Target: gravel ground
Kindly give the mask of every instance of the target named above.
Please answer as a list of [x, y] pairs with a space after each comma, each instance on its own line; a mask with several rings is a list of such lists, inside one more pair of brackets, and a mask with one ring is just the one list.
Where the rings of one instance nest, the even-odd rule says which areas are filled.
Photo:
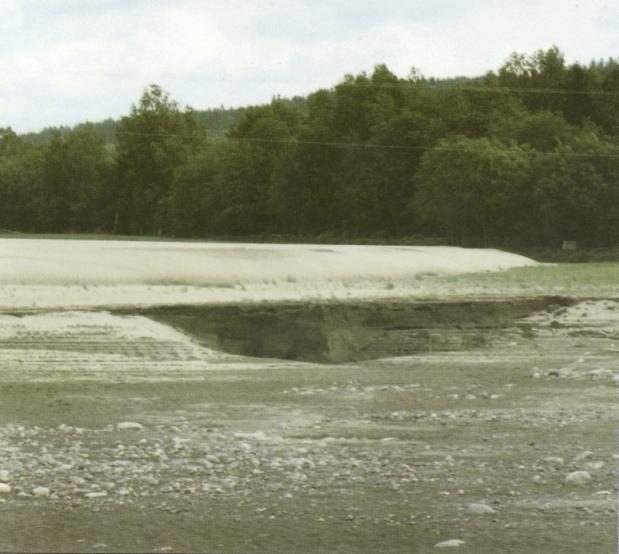
[[[619, 303], [610, 299], [553, 305], [495, 328], [479, 327], [484, 339], [471, 344], [471, 330], [443, 322], [430, 331], [451, 337], [437, 344], [461, 344], [461, 349], [425, 350], [413, 355], [333, 365], [247, 358], [219, 353], [164, 325], [142, 317], [96, 312], [58, 312], [26, 316], [4, 315], [0, 320], [0, 550], [17, 551], [432, 552], [444, 549], [465, 552], [611, 553], [616, 546], [617, 444], [616, 382], [619, 372]], [[453, 342], [459, 333], [469, 338]]]

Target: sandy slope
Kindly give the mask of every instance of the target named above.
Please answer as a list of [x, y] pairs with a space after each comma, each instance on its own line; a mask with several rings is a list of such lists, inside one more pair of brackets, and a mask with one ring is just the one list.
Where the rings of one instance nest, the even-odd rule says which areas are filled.
[[493, 250], [440, 247], [363, 246], [355, 245], [293, 245], [218, 243], [189, 243], [0, 239], [0, 307], [92, 306], [103, 305], [162, 304], [278, 300], [304, 300], [314, 298], [360, 298], [410, 295], [409, 287], [398, 286], [415, 275], [493, 271], [536, 264], [532, 260], [514, 254]]

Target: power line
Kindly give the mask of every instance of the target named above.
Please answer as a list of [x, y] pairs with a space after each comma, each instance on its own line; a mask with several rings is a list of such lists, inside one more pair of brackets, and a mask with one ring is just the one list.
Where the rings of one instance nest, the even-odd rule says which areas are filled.
[[396, 88], [411, 88], [419, 90], [435, 90], [439, 91], [452, 89], [457, 90], [488, 93], [495, 94], [510, 94], [514, 93], [537, 94], [554, 94], [596, 96], [619, 96], [619, 89], [615, 91], [591, 90], [583, 90], [556, 88], [545, 88], [535, 87], [531, 88], [499, 86], [501, 87], [463, 85], [459, 83], [427, 83], [421, 84], [414, 82], [377, 83], [373, 82], [358, 82], [354, 81], [348, 82], [344, 81], [336, 85], [331, 90], [338, 87]]
[[[482, 152], [482, 150], [475, 149], [445, 146], [398, 145], [388, 144], [327, 141], [311, 141], [291, 139], [268, 139], [253, 137], [242, 137], [240, 138], [231, 140], [239, 140], [255, 142], [275, 143], [290, 144], [294, 145], [299, 144], [325, 146], [348, 147], [356, 148], [405, 150], [418, 151], [429, 151], [427, 150], [450, 152], [460, 152], [467, 153]], [[579, 157], [592, 157], [615, 158], [619, 159], [619, 154], [592, 154], [577, 152], [565, 152], [559, 153], [555, 152], [525, 151], [525, 155], [534, 156], [552, 156], [561, 155]]]
[[[483, 150], [466, 148], [436, 145], [432, 146], [426, 145], [407, 145], [351, 142], [339, 141], [329, 141], [301, 140], [293, 138], [284, 138], [280, 139], [255, 137], [217, 137], [209, 140], [219, 142], [239, 141], [244, 142], [298, 145], [323, 146], [346, 148], [395, 150], [406, 151], [426, 151], [431, 150], [445, 152], [476, 153]], [[601, 154], [582, 152], [546, 152], [530, 151], [522, 151], [526, 157], [565, 157], [588, 158], [619, 159], [619, 154]], [[117, 131], [117, 133], [139, 136], [153, 136], [187, 138], [203, 138], [202, 135], [173, 133], [152, 133], [128, 131]], [[509, 149], [502, 152], [509, 153]]]

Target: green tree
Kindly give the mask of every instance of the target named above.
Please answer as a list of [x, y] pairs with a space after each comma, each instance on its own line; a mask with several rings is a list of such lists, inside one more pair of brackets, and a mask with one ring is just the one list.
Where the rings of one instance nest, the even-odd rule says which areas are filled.
[[556, 246], [563, 240], [575, 240], [591, 246], [616, 244], [619, 238], [619, 147], [601, 138], [594, 132], [575, 137], [570, 143], [561, 145], [554, 151], [536, 159], [533, 168], [535, 187], [532, 200], [539, 208], [540, 215], [538, 235], [540, 241], [546, 244]]
[[37, 230], [37, 199], [42, 188], [41, 183], [43, 173], [41, 149], [33, 145], [18, 135], [9, 128], [0, 129], [0, 229], [22, 231], [32, 231]]
[[293, 103], [276, 98], [269, 105], [247, 108], [229, 134], [230, 140], [226, 153], [223, 157], [223, 175], [226, 183], [221, 195], [223, 225], [233, 234], [249, 234], [282, 232], [287, 228], [290, 218], [295, 217], [290, 205], [290, 166], [294, 164], [296, 148], [295, 140], [303, 124], [304, 116]]
[[117, 150], [118, 170], [117, 203], [115, 207], [117, 223], [115, 227], [117, 231], [156, 235], [169, 232], [171, 228], [169, 202], [175, 171], [206, 146], [206, 132], [191, 108], [183, 110], [157, 85], [151, 85], [144, 93], [137, 105], [132, 106], [130, 115], [122, 118], [117, 128], [118, 144]]
[[530, 55], [512, 53], [508, 60], [499, 70], [498, 76], [499, 84], [512, 90], [516, 97], [520, 98], [527, 108], [532, 111], [547, 111], [562, 112], [565, 107], [566, 95], [561, 92], [566, 91], [567, 73], [564, 56], [558, 47], [554, 46], [547, 50], [539, 50]]
[[104, 141], [95, 131], [92, 125], [85, 124], [77, 127], [64, 135], [57, 131], [53, 132], [49, 143], [43, 147], [43, 164], [41, 185], [33, 201], [37, 208], [37, 225], [42, 230], [52, 232], [81, 232], [111, 229], [111, 213], [109, 207], [110, 196], [107, 190], [110, 180], [112, 160], [106, 151]]
[[591, 100], [592, 108], [591, 119], [608, 135], [619, 135], [619, 60], [611, 58], [605, 62], [593, 63], [589, 66], [589, 82], [595, 83], [595, 91], [601, 94], [593, 94]]
[[542, 111], [531, 114], [523, 110], [514, 115], [497, 119], [489, 128], [489, 134], [505, 142], [514, 141], [519, 144], [529, 146], [539, 151], [548, 152], [553, 150], [560, 145], [570, 141], [573, 136], [579, 132], [578, 128], [568, 123], [561, 114]]
[[111, 195], [109, 190], [112, 173], [112, 159], [108, 153], [104, 139], [98, 134], [93, 124], [84, 124], [75, 128], [67, 137], [65, 141], [66, 169], [70, 199], [69, 206], [69, 223], [71, 231], [77, 232], [96, 231], [111, 231], [113, 226], [113, 215], [110, 205]]
[[521, 242], [528, 234], [527, 230], [531, 216], [530, 150], [516, 146], [507, 146], [495, 139], [471, 139], [460, 137], [441, 141], [433, 150], [424, 154], [419, 169], [414, 178], [416, 189], [413, 207], [416, 217], [427, 225], [426, 230], [448, 237], [453, 242], [470, 245], [507, 244]]
[[71, 192], [69, 186], [69, 179], [66, 146], [62, 134], [58, 131], [54, 131], [49, 142], [43, 150], [43, 185], [36, 198], [37, 206], [37, 225], [42, 231], [60, 233], [70, 231], [70, 213]]
[[170, 214], [172, 235], [182, 237], [193, 237], [206, 236], [214, 234], [225, 234], [222, 224], [222, 193], [224, 189], [224, 181], [221, 176], [221, 148], [210, 147], [190, 159], [176, 170], [170, 196]]

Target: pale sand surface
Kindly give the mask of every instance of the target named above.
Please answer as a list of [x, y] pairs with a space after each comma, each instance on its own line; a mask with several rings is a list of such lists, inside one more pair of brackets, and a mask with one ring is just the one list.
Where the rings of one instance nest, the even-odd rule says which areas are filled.
[[186, 243], [62, 240], [0, 239], [0, 308], [27, 308], [85, 306], [211, 303], [219, 302], [381, 298], [424, 295], [427, 291], [411, 280], [416, 276], [431, 274], [450, 274], [491, 271], [535, 265], [531, 259], [497, 250], [448, 247], [428, 247], [211, 243]]

